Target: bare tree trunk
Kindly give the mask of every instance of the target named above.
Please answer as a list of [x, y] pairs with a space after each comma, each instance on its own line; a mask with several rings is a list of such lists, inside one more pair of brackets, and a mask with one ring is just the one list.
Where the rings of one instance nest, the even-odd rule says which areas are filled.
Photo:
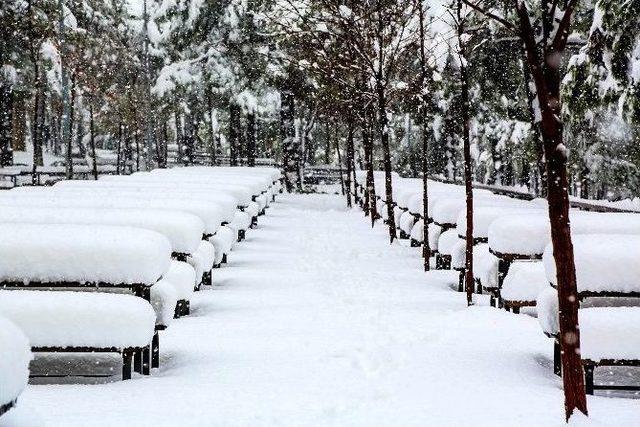
[[282, 102], [281, 119], [281, 130], [283, 158], [284, 180], [287, 191], [291, 192], [295, 190], [302, 191], [302, 177], [300, 167], [301, 154], [299, 141], [296, 140], [295, 129], [295, 98], [293, 92], [286, 90], [281, 93]]
[[386, 97], [384, 88], [382, 84], [382, 76], [379, 76], [380, 80], [377, 85], [378, 107], [378, 120], [379, 132], [381, 139], [381, 144], [383, 149], [384, 163], [386, 203], [390, 243], [391, 243], [397, 238], [396, 231], [394, 213], [393, 191], [392, 178], [392, 169], [389, 142], [388, 123], [386, 107]]
[[256, 155], [256, 117], [255, 112], [252, 111], [247, 114], [247, 165], [250, 167], [255, 167]]
[[117, 147], [116, 170], [116, 174], [119, 175], [121, 174], [122, 152], [122, 145], [123, 129], [123, 125], [120, 118], [120, 120], [118, 123], [118, 128]]
[[90, 118], [90, 144], [91, 156], [93, 160], [92, 167], [92, 172], [94, 180], [98, 180], [98, 171], [96, 150], [95, 141], [94, 120], [93, 105], [91, 102], [89, 106]]
[[428, 97], [426, 85], [428, 68], [426, 53], [425, 38], [425, 26], [424, 7], [421, 0], [418, 1], [419, 19], [420, 51], [421, 79], [422, 99], [420, 108], [422, 131], [422, 155], [423, 209], [423, 241], [422, 252], [424, 263], [424, 270], [429, 272], [430, 268], [431, 249], [429, 239], [429, 214], [428, 201], [429, 203], [428, 190], [429, 164], [428, 159], [430, 134], [427, 114], [428, 102]]
[[12, 140], [14, 101], [13, 90], [10, 82], [2, 82], [2, 77], [0, 74], [0, 167], [8, 166], [13, 164]]
[[238, 159], [240, 140], [240, 113], [241, 115], [240, 107], [236, 103], [232, 101], [229, 106], [229, 138], [230, 160], [230, 166], [238, 166]]
[[183, 163], [183, 132], [182, 121], [180, 112], [177, 109], [174, 113], [175, 128], [176, 132], [176, 137], [175, 141], [177, 146], [178, 152], [178, 163]]
[[352, 190], [351, 179], [354, 162], [354, 148], [353, 125], [353, 119], [351, 115], [348, 115], [346, 148], [346, 167], [347, 167], [345, 184], [346, 188], [347, 205], [350, 209], [352, 206], [352, 199], [351, 188]]
[[338, 128], [336, 125], [336, 137], [335, 144], [338, 161], [340, 179], [341, 189], [341, 194], [345, 196], [345, 182], [343, 174], [343, 170], [342, 157], [340, 149], [340, 139], [338, 133]]
[[[567, 170], [567, 154], [563, 139], [563, 124], [560, 120], [561, 115], [560, 90], [561, 78], [558, 59], [566, 46], [575, 0], [570, 0], [562, 18], [556, 25], [560, 28], [555, 29], [552, 44], [545, 40], [545, 48], [541, 56], [537, 43], [536, 33], [531, 24], [529, 12], [525, 3], [514, 0], [519, 19], [519, 29], [526, 50], [528, 62], [536, 89], [542, 119], [541, 128], [548, 181], [548, 202], [552, 244], [557, 275], [561, 356], [565, 403], [565, 411], [567, 422], [576, 409], [587, 415], [588, 411], [584, 382], [584, 373], [580, 353], [580, 335], [578, 317], [579, 304], [574, 257], [569, 218], [569, 206]], [[545, 34], [551, 34], [557, 18], [548, 16], [545, 26]]]
[[473, 168], [470, 150], [470, 122], [469, 111], [470, 107], [469, 96], [469, 87], [463, 37], [465, 33], [464, 24], [464, 19], [462, 15], [462, 0], [458, 0], [457, 5], [457, 27], [460, 61], [461, 97], [461, 113], [463, 124], [463, 146], [464, 168], [464, 176], [466, 200], [466, 234], [465, 238], [466, 242], [465, 255], [465, 279], [467, 302], [469, 306], [473, 304], [474, 281], [473, 266], [473, 244], [474, 240], [473, 235]]
[[214, 127], [214, 118], [213, 99], [213, 95], [210, 87], [207, 93], [207, 107], [209, 118], [210, 147], [210, 159], [212, 166], [215, 166], [217, 162], [217, 145], [216, 147], [217, 133]]
[[45, 94], [43, 77], [41, 71], [39, 56], [36, 56], [34, 67], [35, 84], [36, 90], [34, 101], [33, 121], [32, 132], [33, 159], [32, 184], [37, 184], [37, 166], [43, 166], [43, 150], [44, 106], [45, 102], [44, 100]]
[[371, 126], [372, 114], [366, 106], [363, 116], [362, 134], [365, 157], [365, 165], [367, 173], [366, 180], [366, 193], [367, 209], [371, 220], [372, 228], [375, 224], [375, 222], [379, 217], [377, 211], [377, 205], [375, 184], [373, 154], [373, 140], [371, 130]]

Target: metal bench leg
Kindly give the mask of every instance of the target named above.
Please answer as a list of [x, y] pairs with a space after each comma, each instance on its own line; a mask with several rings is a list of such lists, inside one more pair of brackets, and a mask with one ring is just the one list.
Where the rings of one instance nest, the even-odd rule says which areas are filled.
[[156, 331], [153, 337], [152, 341], [151, 362], [151, 367], [154, 368], [159, 368], [159, 335], [157, 331]]
[[186, 300], [188, 301], [184, 301], [183, 306], [182, 315], [186, 316], [190, 314], [190, 301]]
[[151, 363], [151, 346], [149, 345], [150, 346], [145, 346], [142, 351], [142, 374], [145, 375], [150, 375]]
[[557, 339], [555, 340], [554, 341], [554, 374], [561, 376], [561, 348], [559, 343]]
[[133, 368], [134, 372], [138, 373], [142, 373], [143, 359], [143, 353], [141, 349], [137, 349], [134, 351], [133, 362]]
[[122, 379], [127, 380], [131, 379], [132, 373], [132, 363], [133, 351], [129, 349], [126, 349], [122, 351], [123, 364], [122, 369]]
[[464, 286], [465, 278], [465, 271], [464, 269], [459, 272], [458, 288], [458, 292], [463, 292], [465, 288]]
[[585, 376], [585, 391], [587, 395], [593, 395], [594, 393], [594, 372], [595, 366], [590, 364], [584, 366]]

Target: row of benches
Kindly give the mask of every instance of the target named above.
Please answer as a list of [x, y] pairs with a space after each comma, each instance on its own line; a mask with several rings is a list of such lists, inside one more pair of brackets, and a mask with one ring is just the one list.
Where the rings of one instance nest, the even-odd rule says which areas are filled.
[[244, 239], [247, 229], [254, 226], [281, 188], [279, 170], [268, 168], [222, 168], [195, 167], [152, 171], [125, 176], [109, 176], [97, 181], [62, 181], [51, 187], [22, 187], [0, 193], [0, 415], [14, 405], [19, 393], [24, 387], [31, 353], [119, 353], [122, 358], [122, 379], [130, 379], [133, 371], [146, 375], [159, 366], [159, 332], [169, 327], [173, 319], [188, 315], [193, 293], [212, 283], [213, 269], [220, 267], [235, 244]]
[[[640, 366], [640, 342], [627, 337], [634, 332], [640, 304], [640, 266], [640, 215], [632, 213], [595, 213], [572, 209], [570, 213], [576, 263], [579, 295], [581, 302], [581, 330], [583, 337], [583, 362], [585, 367], [587, 392], [592, 394], [595, 389], [637, 390], [636, 386], [610, 384], [594, 385], [593, 373], [595, 366]], [[556, 282], [547, 205], [544, 199], [521, 200], [494, 194], [486, 189], [474, 189], [473, 245], [474, 287], [477, 293], [489, 293], [491, 305], [519, 313], [526, 306], [533, 314], [535, 307], [544, 333], [555, 339], [555, 371], [560, 375], [557, 296], [554, 287]], [[430, 180], [428, 198], [429, 245], [434, 256], [436, 268], [458, 270], [458, 291], [465, 290], [466, 225], [465, 192], [462, 186]], [[387, 201], [384, 192], [384, 175], [379, 171], [375, 176], [377, 214], [386, 220], [387, 202], [392, 204], [400, 237], [411, 241], [411, 246], [421, 246], [424, 238], [423, 199], [423, 184], [421, 179], [404, 179], [393, 175], [394, 200]], [[365, 173], [359, 173], [356, 190], [362, 195], [365, 190]]]

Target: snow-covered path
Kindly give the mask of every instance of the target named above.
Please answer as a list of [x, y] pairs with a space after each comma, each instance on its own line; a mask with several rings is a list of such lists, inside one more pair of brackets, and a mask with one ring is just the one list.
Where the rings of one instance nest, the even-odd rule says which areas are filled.
[[[259, 229], [249, 233], [246, 241], [237, 247], [228, 265], [214, 273], [215, 289], [198, 293], [192, 303], [193, 315], [176, 321], [161, 337], [162, 369], [148, 378], [97, 385], [31, 385], [20, 399], [21, 408], [35, 408], [51, 426], [256, 426], [267, 425], [300, 426], [464, 426], [535, 426], [564, 425], [560, 382], [551, 372], [551, 343], [541, 333], [535, 319], [485, 307], [465, 308], [465, 298], [449, 288], [457, 278], [449, 272], [422, 273], [418, 250], [397, 245], [389, 246], [383, 228], [372, 230], [359, 211], [346, 211], [340, 197], [316, 195], [283, 195], [260, 221]], [[598, 425], [637, 426], [640, 421], [640, 401], [597, 397], [589, 399], [591, 412]]]

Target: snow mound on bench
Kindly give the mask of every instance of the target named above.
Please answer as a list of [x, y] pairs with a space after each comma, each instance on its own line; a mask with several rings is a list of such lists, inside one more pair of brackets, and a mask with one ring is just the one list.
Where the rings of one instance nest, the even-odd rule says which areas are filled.
[[171, 246], [166, 237], [156, 232], [137, 228], [107, 226], [83, 225], [0, 224], [0, 281], [37, 282], [103, 282], [107, 284], [140, 284], [153, 285], [170, 266]]
[[[640, 235], [600, 234], [573, 235], [574, 254], [576, 269], [577, 286], [579, 292], [589, 291], [594, 292], [640, 292], [640, 244]], [[550, 243], [545, 250], [543, 258], [547, 280], [553, 284], [557, 284], [556, 269], [553, 254], [553, 248]]]
[[150, 291], [151, 297], [151, 304], [156, 314], [156, 325], [167, 327], [171, 324], [174, 318], [176, 304], [179, 299], [176, 285], [175, 285], [166, 279], [162, 279], [152, 286]]
[[[640, 307], [589, 307], [579, 309], [579, 315], [581, 346], [581, 359], [588, 359], [597, 362], [604, 359], [618, 359], [623, 360], [640, 359], [640, 344], [637, 339], [640, 335]], [[548, 286], [539, 296], [537, 302], [538, 319], [543, 331], [549, 335], [555, 335], [559, 333], [558, 307], [558, 298], [556, 290]]]
[[51, 207], [74, 208], [90, 208], [145, 209], [157, 209], [186, 212], [196, 215], [204, 222], [206, 233], [214, 234], [220, 226], [222, 219], [222, 210], [216, 203], [204, 200], [195, 200], [191, 198], [151, 197], [147, 194], [97, 194], [93, 192], [60, 192], [46, 191], [50, 188], [39, 188], [28, 191], [16, 191], [24, 187], [20, 187], [10, 191], [0, 192], [0, 206], [7, 206]]
[[250, 227], [251, 223], [251, 219], [250, 215], [246, 212], [236, 211], [233, 219], [228, 225], [233, 228], [237, 231], [242, 230], [246, 231]]
[[456, 230], [455, 229], [450, 229], [442, 233], [439, 238], [437, 247], [439, 252], [444, 255], [452, 255], [453, 251], [455, 247], [461, 240], [458, 235]]
[[178, 300], [190, 300], [192, 294], [193, 294], [196, 283], [196, 273], [193, 267], [186, 262], [178, 261], [171, 261], [171, 264], [168, 270], [162, 278], [174, 285]]
[[237, 233], [230, 227], [226, 226], [222, 226], [215, 235], [209, 238], [209, 242], [214, 246], [215, 250], [215, 264], [219, 264], [224, 254], [229, 254], [233, 246], [237, 241]]
[[[521, 202], [522, 206], [515, 207], [509, 206], [482, 206], [474, 208], [473, 217], [473, 238], [487, 238], [490, 225], [494, 221], [506, 215], [537, 214], [546, 214], [545, 207], [538, 202]], [[466, 236], [466, 211], [462, 209], [456, 221], [456, 226], [459, 236]]]
[[416, 221], [416, 219], [411, 213], [407, 211], [408, 212], [404, 212], [400, 215], [399, 228], [402, 230], [407, 233], [410, 233]]
[[459, 239], [455, 244], [451, 252], [451, 268], [459, 270], [465, 268], [466, 256], [466, 240]]
[[7, 404], [13, 401], [17, 398], [27, 385], [29, 373], [29, 363], [32, 357], [28, 340], [22, 331], [14, 324], [4, 317], [0, 317], [0, 406]]
[[[491, 249], [501, 254], [542, 255], [546, 246], [551, 240], [548, 214], [542, 212], [523, 215], [508, 215], [500, 217], [500, 221], [494, 221], [489, 227], [488, 236]], [[571, 229], [573, 235], [602, 233], [609, 234], [640, 234], [640, 215], [620, 213], [593, 213], [570, 211]]]
[[550, 286], [546, 276], [544, 264], [540, 262], [526, 262], [518, 261], [512, 263], [504, 280], [501, 292], [502, 298], [508, 301], [535, 301], [540, 292]]
[[474, 247], [473, 261], [474, 259], [474, 278], [479, 279], [482, 286], [487, 289], [495, 289], [498, 285], [497, 280], [498, 264], [498, 260], [494, 255], [490, 253], [488, 244], [479, 244]]
[[[222, 211], [222, 220], [231, 221], [238, 204], [238, 199], [229, 193], [213, 192], [209, 187], [202, 185], [195, 185], [149, 181], [129, 181], [125, 180], [115, 181], [86, 181], [74, 180], [68, 181], [64, 180], [59, 182], [51, 188], [42, 190], [54, 191], [58, 193], [97, 191], [108, 193], [114, 197], [149, 197], [153, 192], [153, 197], [164, 199], [168, 198], [175, 199], [189, 199], [212, 202], [216, 204]], [[21, 187], [22, 191], [33, 192], [33, 188]]]
[[32, 347], [70, 347], [121, 348], [146, 346], [150, 343], [155, 329], [156, 315], [151, 305], [144, 299], [131, 295], [91, 292], [41, 291], [15, 290], [17, 291], [0, 291], [0, 314], [13, 322], [25, 333]]
[[104, 209], [51, 207], [47, 208], [19, 207], [3, 207], [0, 211], [0, 223], [69, 224], [85, 224], [127, 226], [152, 230], [164, 235], [171, 243], [173, 251], [190, 254], [196, 250], [201, 241], [204, 230], [204, 223], [196, 216], [187, 212], [153, 209]]

